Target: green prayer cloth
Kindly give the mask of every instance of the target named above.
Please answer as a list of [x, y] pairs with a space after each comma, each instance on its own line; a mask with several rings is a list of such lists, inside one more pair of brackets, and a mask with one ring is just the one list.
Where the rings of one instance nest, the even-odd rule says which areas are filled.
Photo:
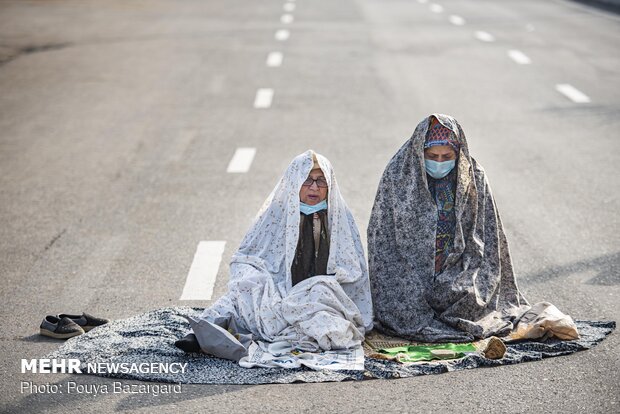
[[[435, 359], [454, 359], [463, 357], [467, 353], [476, 351], [475, 346], [471, 343], [457, 344], [447, 343], [449, 344], [427, 345], [416, 345], [396, 347], [383, 349], [379, 349], [378, 352], [396, 357], [401, 362], [408, 362], [429, 361]], [[441, 358], [432, 354], [432, 350], [449, 350], [455, 353], [455, 357], [445, 358]]]

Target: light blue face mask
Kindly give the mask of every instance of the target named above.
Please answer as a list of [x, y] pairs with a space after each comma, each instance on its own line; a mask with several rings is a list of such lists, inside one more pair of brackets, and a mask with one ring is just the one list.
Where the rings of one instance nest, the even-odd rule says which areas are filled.
[[322, 210], [327, 209], [327, 202], [328, 201], [324, 200], [314, 205], [309, 205], [304, 203], [300, 201], [300, 212], [306, 215], [309, 215]]
[[429, 175], [435, 179], [439, 179], [445, 177], [455, 166], [455, 161], [457, 160], [452, 160], [441, 162], [425, 159], [424, 161], [426, 170]]

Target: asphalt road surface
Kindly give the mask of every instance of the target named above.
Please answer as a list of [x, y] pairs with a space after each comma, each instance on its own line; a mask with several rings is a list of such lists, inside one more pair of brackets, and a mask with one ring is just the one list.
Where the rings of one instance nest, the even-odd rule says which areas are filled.
[[[229, 259], [263, 201], [293, 157], [311, 147], [332, 161], [344, 196], [364, 234], [380, 176], [386, 164], [422, 118], [433, 112], [449, 113], [461, 121], [473, 154], [486, 169], [503, 219], [522, 290], [531, 303], [546, 299], [577, 319], [620, 320], [619, 146], [620, 114], [620, 18], [613, 14], [562, 0], [439, 0], [435, 3], [416, 0], [201, 0], [48, 0], [0, 0], [0, 286], [2, 329], [0, 336], [0, 410], [8, 412], [76, 413], [117, 411], [156, 412], [620, 412], [620, 339], [616, 332], [593, 350], [540, 362], [389, 381], [249, 386], [183, 385], [183, 392], [172, 397], [143, 395], [59, 395], [20, 393], [20, 381], [61, 384], [73, 379], [97, 385], [112, 382], [104, 377], [20, 374], [20, 359], [40, 357], [55, 349], [60, 342], [38, 336], [38, 325], [45, 314], [86, 311], [118, 320], [155, 308], [176, 305], [209, 306], [210, 300], [180, 300], [199, 241], [225, 241], [212, 299], [225, 292]], [[247, 172], [227, 172], [237, 148], [255, 148], [255, 154], [240, 164]]]

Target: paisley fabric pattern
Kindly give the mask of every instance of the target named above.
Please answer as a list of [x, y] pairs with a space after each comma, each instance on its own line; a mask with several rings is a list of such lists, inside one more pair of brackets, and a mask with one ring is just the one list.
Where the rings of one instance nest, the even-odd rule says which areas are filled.
[[507, 243], [500, 217], [484, 170], [469, 153], [465, 136], [458, 122], [449, 115], [433, 114], [441, 124], [452, 131], [459, 147], [456, 171], [454, 213], [456, 218], [452, 246], [449, 250], [440, 272], [435, 274], [436, 237], [438, 209], [429, 189], [424, 164], [424, 144], [431, 117], [426, 118], [418, 124], [413, 134], [388, 163], [379, 185], [368, 228], [369, 267], [376, 327], [386, 333], [422, 342], [468, 342], [478, 338], [505, 335], [513, 329], [515, 321], [530, 307], [517, 286]]
[[427, 175], [428, 182], [428, 186], [431, 196], [435, 203], [437, 208], [437, 222], [436, 237], [435, 260], [435, 274], [441, 273], [440, 272], [449, 252], [452, 247], [456, 223], [455, 208], [454, 210], [455, 200], [455, 193], [456, 169], [453, 169], [447, 176], [440, 179], [436, 179]]
[[350, 211], [341, 195], [331, 164], [325, 157], [315, 154], [328, 183], [328, 202], [327, 221], [329, 240], [329, 252], [326, 274], [314, 276], [293, 285], [291, 269], [298, 243], [300, 228], [300, 209], [299, 190], [313, 167], [313, 151], [307, 151], [294, 159], [277, 185], [267, 199], [231, 260], [230, 269], [229, 291], [200, 316], [210, 321], [221, 316], [233, 316], [240, 327], [251, 332], [257, 340], [272, 342], [285, 340], [306, 351], [351, 348], [360, 344], [366, 331], [372, 329], [372, 307], [366, 261], [358, 230]]

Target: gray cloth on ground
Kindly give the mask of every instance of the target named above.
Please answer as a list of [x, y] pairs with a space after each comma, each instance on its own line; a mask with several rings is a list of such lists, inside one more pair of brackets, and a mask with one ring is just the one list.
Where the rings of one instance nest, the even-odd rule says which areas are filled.
[[213, 322], [202, 319], [188, 318], [191, 327], [197, 339], [202, 351], [213, 356], [238, 362], [240, 359], [248, 354], [248, 348], [253, 339], [251, 333], [239, 329], [234, 318], [230, 316], [224, 317], [214, 318]]
[[475, 339], [508, 334], [514, 327], [515, 322], [530, 307], [517, 286], [504, 229], [484, 170], [469, 153], [465, 135], [455, 119], [447, 115], [433, 114], [443, 125], [452, 130], [460, 146], [456, 168], [456, 223], [453, 245], [439, 273], [435, 275], [435, 257], [437, 217], [437, 208], [428, 189], [423, 147], [431, 116], [419, 123], [412, 136], [389, 161], [379, 184], [368, 228], [369, 269], [376, 328], [388, 334], [422, 342], [467, 342]]
[[450, 362], [432, 362], [406, 366], [395, 362], [366, 358], [364, 371], [317, 371], [305, 368], [295, 369], [261, 368], [244, 369], [235, 362], [201, 354], [187, 354], [173, 346], [174, 341], [184, 336], [187, 328], [187, 317], [199, 317], [203, 309], [182, 307], [156, 309], [127, 319], [115, 321], [84, 334], [70, 339], [47, 358], [79, 358], [84, 370], [87, 363], [188, 363], [186, 373], [110, 373], [102, 376], [115, 378], [172, 383], [201, 384], [253, 384], [360, 380], [372, 378], [401, 378], [480, 367], [488, 367], [540, 360], [544, 358], [564, 355], [591, 348], [603, 340], [615, 327], [615, 322], [575, 321], [582, 337], [573, 341], [559, 341], [552, 339], [543, 343], [529, 340], [508, 344], [506, 356], [500, 360], [486, 359], [479, 355], [473, 355]]

